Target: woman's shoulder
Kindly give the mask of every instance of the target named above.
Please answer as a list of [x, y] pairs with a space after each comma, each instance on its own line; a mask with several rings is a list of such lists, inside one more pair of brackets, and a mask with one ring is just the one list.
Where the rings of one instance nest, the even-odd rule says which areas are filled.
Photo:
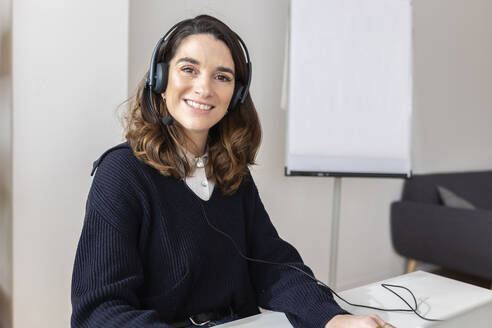
[[94, 163], [92, 173], [94, 176], [88, 197], [86, 210], [94, 211], [104, 218], [107, 222], [120, 231], [124, 231], [125, 227], [132, 226], [131, 217], [141, 217], [145, 207], [148, 208], [149, 188], [147, 188], [147, 179], [142, 165], [134, 155], [131, 146], [126, 142], [110, 148], [103, 152]]
[[245, 195], [249, 197], [256, 192], [257, 188], [255, 182], [251, 173], [250, 169], [248, 168], [246, 172], [243, 176], [239, 189]]
[[137, 207], [141, 200], [145, 199], [149, 193], [149, 180], [146, 171], [145, 164], [141, 163], [135, 156], [129, 143], [125, 142], [112, 147], [103, 152], [93, 165], [92, 175], [94, 176], [89, 194], [89, 200], [96, 203], [100, 200], [111, 200], [111, 207], [124, 208], [131, 206]]
[[136, 188], [140, 190], [149, 183], [149, 167], [138, 159], [134, 154], [130, 144], [125, 142], [110, 148], [101, 154], [99, 158], [94, 162], [91, 176], [95, 176], [92, 183], [106, 189], [123, 189]]
[[102, 186], [108, 186], [111, 188], [135, 188], [139, 190], [148, 189], [147, 187], [154, 183], [158, 178], [161, 183], [170, 177], [162, 175], [156, 170], [136, 157], [130, 143], [128, 141], [112, 147], [103, 152], [97, 160], [93, 164], [91, 176], [94, 176], [93, 183]]
[[112, 167], [116, 166], [116, 168], [120, 169], [119, 171], [129, 164], [134, 164], [138, 161], [134, 155], [131, 147], [129, 142], [124, 142], [108, 149], [95, 161], [94, 161], [91, 173], [92, 177], [98, 169], [105, 167]]

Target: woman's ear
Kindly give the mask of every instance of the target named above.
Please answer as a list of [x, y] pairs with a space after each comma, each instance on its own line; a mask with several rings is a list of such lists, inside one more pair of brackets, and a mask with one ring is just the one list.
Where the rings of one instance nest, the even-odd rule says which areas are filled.
[[164, 91], [161, 95], [161, 96], [164, 102], [165, 100], [166, 102], [166, 98], [165, 93]]

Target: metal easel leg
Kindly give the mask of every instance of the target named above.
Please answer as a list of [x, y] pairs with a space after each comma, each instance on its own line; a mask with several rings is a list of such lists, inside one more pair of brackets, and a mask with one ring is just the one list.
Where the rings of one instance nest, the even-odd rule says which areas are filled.
[[332, 209], [331, 239], [330, 244], [329, 279], [329, 287], [336, 291], [337, 275], [337, 266], [338, 248], [339, 226], [340, 217], [341, 197], [341, 177], [335, 177], [334, 182]]

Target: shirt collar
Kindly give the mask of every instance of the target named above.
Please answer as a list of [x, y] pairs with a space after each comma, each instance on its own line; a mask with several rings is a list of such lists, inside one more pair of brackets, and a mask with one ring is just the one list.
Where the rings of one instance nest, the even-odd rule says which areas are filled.
[[[204, 165], [206, 165], [208, 158], [208, 146], [207, 144], [204, 154], [200, 156], [196, 156], [189, 151], [185, 148], [184, 147], [182, 148], [187, 159], [189, 163], [193, 165], [194, 167], [200, 160], [202, 161]], [[181, 154], [181, 148], [179, 151], [180, 151]]]

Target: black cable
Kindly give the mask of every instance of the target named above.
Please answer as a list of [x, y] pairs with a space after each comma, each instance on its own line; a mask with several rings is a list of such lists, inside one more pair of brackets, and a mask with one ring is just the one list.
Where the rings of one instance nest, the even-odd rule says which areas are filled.
[[[429, 321], [443, 321], [438, 319], [432, 319], [424, 317], [417, 312], [417, 303], [414, 294], [407, 288], [403, 286], [396, 285], [382, 284], [381, 286], [390, 291], [403, 300], [410, 309], [386, 309], [365, 305], [355, 304], [348, 301], [343, 298], [331, 288], [313, 276], [299, 268], [290, 264], [286, 263], [273, 262], [265, 260], [251, 258], [244, 255], [239, 248], [234, 240], [229, 235], [212, 225], [209, 220], [201, 200], [199, 200], [202, 212], [209, 226], [217, 232], [221, 234], [227, 238], [232, 242], [238, 253], [241, 257], [247, 260], [260, 263], [275, 265], [280, 265], [288, 267], [296, 270], [304, 274], [316, 282], [320, 285], [328, 289], [332, 293], [340, 299], [351, 306], [360, 307], [388, 312], [414, 312], [418, 316], [423, 319]], [[399, 295], [387, 286], [393, 287], [397, 287], [405, 289], [411, 294], [415, 302], [415, 309]], [[189, 190], [196, 196], [191, 189]]]

